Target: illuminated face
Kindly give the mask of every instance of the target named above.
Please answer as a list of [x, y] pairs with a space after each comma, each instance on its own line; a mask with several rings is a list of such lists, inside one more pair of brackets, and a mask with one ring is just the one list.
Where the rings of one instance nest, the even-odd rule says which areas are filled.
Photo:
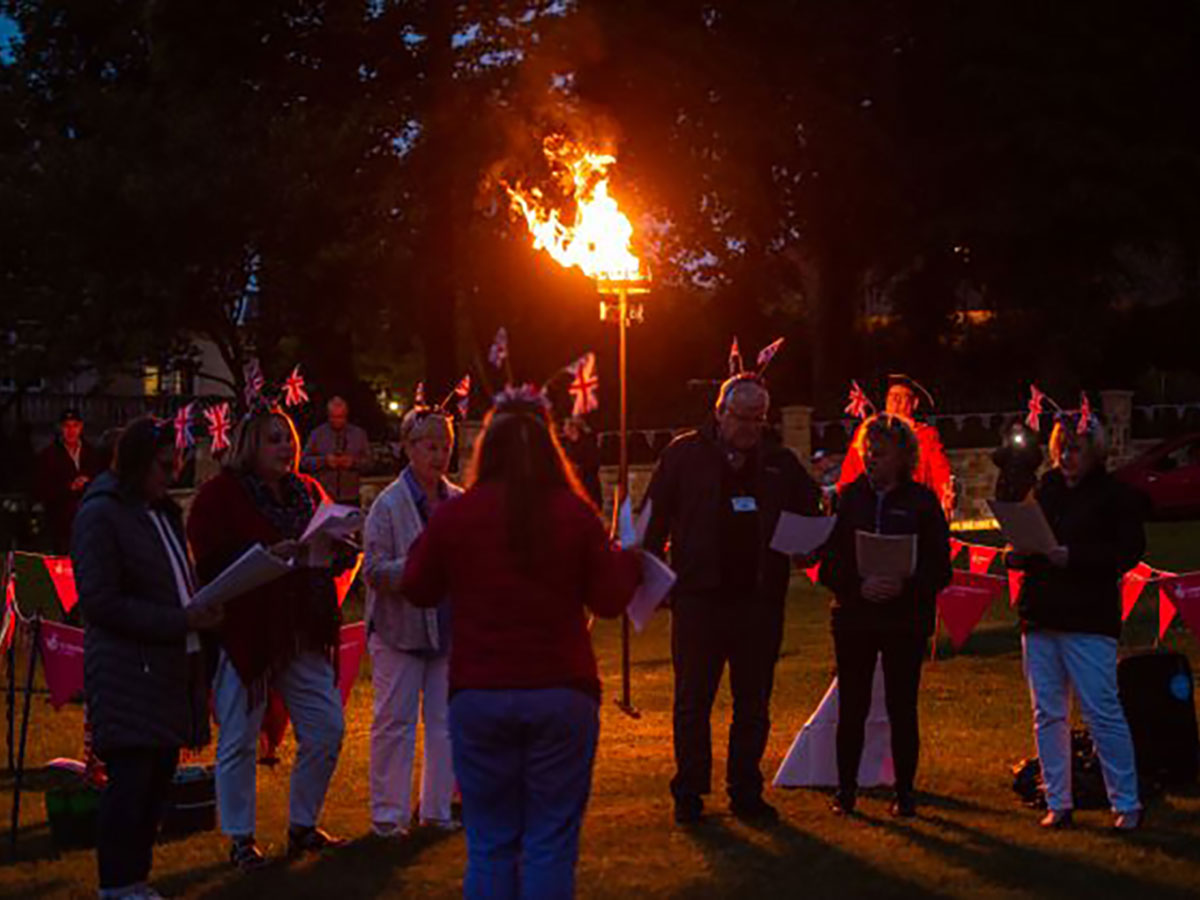
[[348, 421], [348, 406], [344, 403], [331, 403], [328, 407], [328, 421], [332, 428], [336, 430], [340, 430], [344, 428]]
[[418, 480], [425, 483], [430, 483], [441, 479], [448, 472], [453, 442], [453, 436], [449, 427], [443, 423], [444, 427], [423, 429], [423, 434], [415, 439], [407, 442], [405, 448], [412, 469]]
[[769, 394], [757, 384], [748, 383], [734, 388], [727, 398], [724, 409], [718, 411], [717, 418], [720, 436], [726, 444], [740, 451], [753, 450], [760, 442], [769, 407]]
[[885, 404], [885, 410], [888, 414], [911, 420], [917, 408], [918, 400], [914, 391], [904, 385], [895, 385], [890, 388], [887, 394]]
[[865, 449], [864, 466], [869, 479], [876, 489], [889, 487], [898, 481], [902, 470], [902, 455], [895, 441], [884, 438], [868, 437]]
[[1068, 438], [1062, 448], [1059, 465], [1068, 482], [1073, 483], [1078, 482], [1087, 472], [1089, 465], [1089, 455], [1084, 441], [1073, 436]]
[[292, 471], [294, 465], [296, 448], [293, 439], [291, 430], [284, 421], [273, 415], [266, 424], [262, 425], [261, 439], [255, 461], [255, 472], [265, 480], [273, 481]]
[[61, 432], [64, 443], [69, 446], [75, 446], [80, 442], [84, 424], [80, 421], [71, 419], [61, 423]]

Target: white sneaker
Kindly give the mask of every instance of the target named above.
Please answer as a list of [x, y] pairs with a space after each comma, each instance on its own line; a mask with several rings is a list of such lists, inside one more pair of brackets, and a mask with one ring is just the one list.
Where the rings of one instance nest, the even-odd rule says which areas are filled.
[[406, 837], [410, 834], [410, 829], [397, 823], [381, 822], [372, 822], [372, 831], [375, 836], [382, 838], [401, 838]]

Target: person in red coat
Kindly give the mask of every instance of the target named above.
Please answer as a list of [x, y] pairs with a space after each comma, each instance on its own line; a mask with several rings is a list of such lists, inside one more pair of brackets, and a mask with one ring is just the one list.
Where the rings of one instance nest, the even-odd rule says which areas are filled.
[[[931, 489], [939, 499], [947, 519], [952, 518], [956, 500], [952, 469], [935, 426], [915, 421], [915, 415], [923, 399], [930, 408], [934, 405], [929, 392], [913, 379], [905, 375], [898, 374], [889, 376], [889, 388], [885, 403], [886, 415], [900, 417], [915, 433], [918, 444], [918, 458], [912, 480]], [[837, 486], [839, 496], [848, 484], [854, 483], [864, 472], [864, 456], [865, 422], [857, 428], [845, 457]]]
[[230, 861], [242, 870], [260, 867], [266, 859], [255, 843], [255, 769], [257, 740], [271, 690], [281, 695], [294, 726], [298, 744], [290, 791], [288, 855], [319, 850], [340, 843], [318, 827], [318, 819], [340, 751], [344, 728], [342, 707], [334, 668], [340, 633], [340, 616], [333, 575], [352, 564], [339, 555], [334, 567], [306, 567], [306, 547], [297, 542], [319, 506], [330, 501], [316, 480], [298, 472], [299, 443], [293, 421], [279, 408], [263, 408], [249, 415], [238, 427], [227, 467], [200, 488], [192, 506], [187, 529], [200, 580], [208, 583], [256, 543], [297, 564], [295, 571], [227, 603], [214, 682], [214, 707], [219, 726], [216, 784], [222, 831], [232, 838]]
[[556, 439], [540, 395], [525, 389], [503, 394], [488, 419], [476, 450], [473, 485], [460, 497], [442, 504], [410, 551], [400, 591], [411, 604], [431, 608], [449, 598], [451, 629], [449, 677], [452, 758], [462, 797], [469, 856], [463, 891], [466, 897], [572, 897], [581, 822], [588, 797], [599, 727], [600, 683], [588, 628], [588, 612], [612, 618], [624, 611], [640, 581], [640, 551], [615, 550]]

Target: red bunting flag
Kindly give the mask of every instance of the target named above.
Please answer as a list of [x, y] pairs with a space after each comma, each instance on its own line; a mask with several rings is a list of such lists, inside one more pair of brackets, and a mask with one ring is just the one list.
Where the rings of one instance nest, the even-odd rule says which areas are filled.
[[182, 453], [193, 445], [194, 439], [191, 430], [193, 403], [189, 403], [178, 411], [174, 419], [175, 443], [176, 450]]
[[[1177, 614], [1177, 609], [1164, 585], [1160, 585], [1159, 596], [1159, 640], [1163, 638]], [[1175, 573], [1162, 572], [1160, 574], [1169, 578], [1175, 578]]]
[[1016, 606], [1025, 575], [1023, 571], [1015, 569], [1009, 569], [1007, 574], [1010, 598], [1010, 606]]
[[366, 623], [362, 621], [341, 627], [339, 654], [338, 680], [343, 706], [347, 703], [357, 677], [366, 645]]
[[42, 619], [39, 626], [39, 649], [43, 662], [45, 678], [52, 705], [56, 710], [82, 692], [84, 687], [83, 646], [84, 630]]
[[1007, 580], [1002, 576], [983, 573], [976, 573], [959, 569], [955, 569], [952, 574], [952, 585], [986, 591], [993, 600], [1007, 595]]
[[55, 589], [59, 601], [65, 613], [70, 614], [78, 599], [72, 563], [69, 557], [48, 557], [43, 558], [44, 564]]
[[938, 593], [937, 606], [939, 614], [948, 631], [952, 644], [956, 650], [960, 649], [988, 609], [994, 597], [993, 591], [988, 588], [954, 584]]
[[961, 552], [966, 545], [961, 541], [952, 537], [949, 540], [949, 547], [950, 561], [951, 563], [955, 562]]
[[973, 573], [982, 574], [987, 572], [995, 558], [1001, 550], [996, 547], [980, 545], [969, 545], [969, 571]]
[[1146, 584], [1151, 578], [1154, 570], [1144, 562], [1139, 562], [1137, 566], [1123, 576], [1121, 585], [1122, 607], [1122, 621], [1126, 621], [1143, 593]]
[[814, 586], [819, 585], [819, 576], [820, 564], [818, 563], [802, 571]]
[[204, 416], [208, 424], [208, 429], [211, 440], [211, 452], [218, 455], [230, 447], [229, 437], [231, 426], [229, 404], [225, 402], [209, 408], [204, 411]]
[[1164, 581], [1160, 586], [1161, 592], [1171, 598], [1170, 603], [1177, 610], [1179, 615], [1197, 638], [1200, 639], [1200, 572], [1194, 572]]
[[335, 590], [339, 607], [342, 606], [349, 591], [361, 567], [363, 560], [363, 556], [360, 552], [356, 558], [354, 565], [340, 575], [334, 577]]

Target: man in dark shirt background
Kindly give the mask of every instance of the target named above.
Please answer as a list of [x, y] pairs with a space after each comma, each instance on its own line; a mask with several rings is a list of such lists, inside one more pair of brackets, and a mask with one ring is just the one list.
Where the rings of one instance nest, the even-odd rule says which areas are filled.
[[661, 556], [670, 541], [670, 560], [679, 578], [672, 593], [671, 636], [675, 683], [674, 712], [675, 776], [671, 784], [677, 822], [691, 824], [703, 817], [703, 798], [711, 790], [711, 711], [725, 666], [729, 666], [733, 706], [726, 779], [733, 814], [745, 820], [770, 823], [778, 819], [775, 809], [763, 800], [760, 765], [769, 734], [769, 711], [774, 673], [782, 639], [785, 601], [793, 561], [769, 547], [781, 511], [818, 515], [819, 489], [793, 453], [765, 435], [770, 396], [759, 378], [740, 374], [722, 384], [712, 421], [702, 429], [679, 436], [664, 452], [646, 494], [653, 507], [645, 541], [646, 549]]
[[63, 556], [69, 552], [73, 520], [81, 498], [90, 480], [100, 471], [100, 460], [97, 451], [83, 439], [84, 420], [75, 409], [65, 410], [60, 419], [59, 433], [51, 443], [38, 454], [36, 466], [35, 497], [43, 506], [51, 552]]

